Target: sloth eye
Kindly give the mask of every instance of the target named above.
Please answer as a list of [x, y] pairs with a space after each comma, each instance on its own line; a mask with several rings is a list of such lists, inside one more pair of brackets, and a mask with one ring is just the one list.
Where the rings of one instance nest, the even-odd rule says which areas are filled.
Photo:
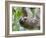
[[26, 20], [28, 19], [23, 19]]

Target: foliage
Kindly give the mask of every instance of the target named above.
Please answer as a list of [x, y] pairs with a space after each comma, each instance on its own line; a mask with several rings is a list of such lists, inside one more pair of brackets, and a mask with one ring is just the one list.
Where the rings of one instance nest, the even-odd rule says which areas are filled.
[[13, 27], [13, 31], [19, 31], [20, 27], [19, 20], [22, 15], [23, 15], [22, 10], [22, 8], [18, 7], [19, 8], [15, 7], [17, 8], [13, 8], [12, 13], [13, 18], [14, 16], [12, 27]]

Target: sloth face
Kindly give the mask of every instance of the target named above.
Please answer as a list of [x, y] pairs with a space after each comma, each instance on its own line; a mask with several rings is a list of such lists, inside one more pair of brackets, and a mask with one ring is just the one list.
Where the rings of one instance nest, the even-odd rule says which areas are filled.
[[22, 22], [26, 22], [27, 21], [27, 17], [22, 17], [21, 20]]
[[23, 24], [27, 21], [27, 17], [22, 17], [19, 22], [21, 23], [19, 24]]

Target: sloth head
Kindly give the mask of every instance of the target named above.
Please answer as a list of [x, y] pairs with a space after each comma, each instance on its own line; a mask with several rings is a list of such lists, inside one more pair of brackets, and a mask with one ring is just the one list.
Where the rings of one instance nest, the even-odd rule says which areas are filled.
[[30, 9], [28, 8], [23, 8], [24, 12], [24, 14], [27, 14], [23, 16], [22, 15], [22, 19], [21, 17], [19, 21], [22, 27], [23, 26], [25, 28], [30, 29], [34, 29], [34, 27], [36, 27], [39, 20], [38, 15], [33, 17], [29, 17], [32, 15]]

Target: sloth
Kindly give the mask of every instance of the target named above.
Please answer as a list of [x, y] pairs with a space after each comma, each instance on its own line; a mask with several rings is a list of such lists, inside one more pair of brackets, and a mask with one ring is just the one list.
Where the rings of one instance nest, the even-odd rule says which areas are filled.
[[22, 27], [26, 28], [24, 29], [30, 29], [28, 30], [32, 29], [36, 29], [34, 28], [40, 29], [40, 10], [37, 8], [33, 11], [37, 14], [33, 16], [32, 17], [32, 12], [30, 8], [26, 7], [28, 8], [23, 8], [24, 13], [25, 15], [21, 17], [19, 21]]

